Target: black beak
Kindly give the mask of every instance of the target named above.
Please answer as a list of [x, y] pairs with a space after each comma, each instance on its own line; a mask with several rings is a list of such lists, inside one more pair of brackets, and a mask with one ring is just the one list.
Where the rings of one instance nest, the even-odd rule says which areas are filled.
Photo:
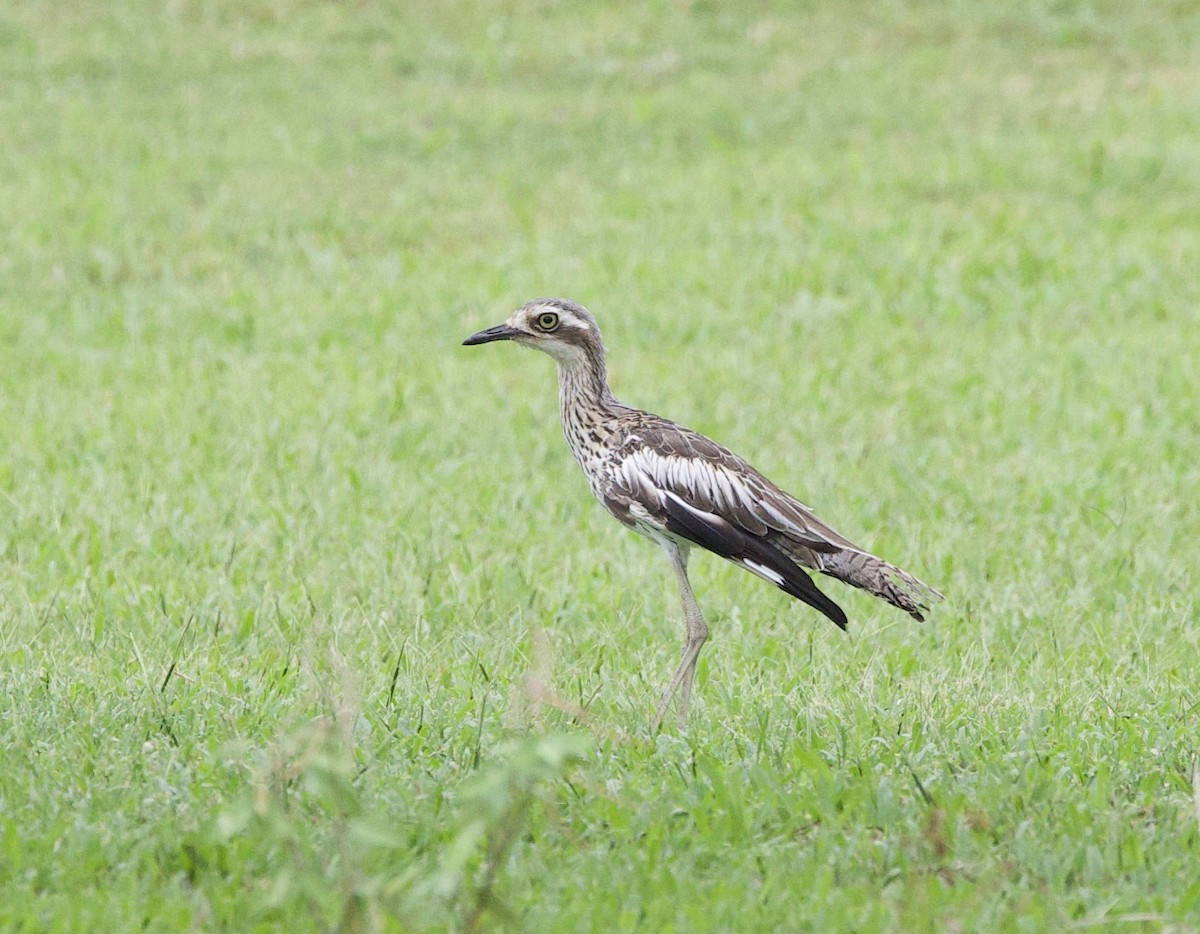
[[464, 346], [476, 345], [494, 341], [512, 339], [522, 333], [506, 324], [502, 324], [474, 333], [462, 342]]

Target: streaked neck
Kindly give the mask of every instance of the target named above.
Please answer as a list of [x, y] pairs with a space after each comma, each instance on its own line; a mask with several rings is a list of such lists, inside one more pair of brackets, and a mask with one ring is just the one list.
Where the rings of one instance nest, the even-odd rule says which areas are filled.
[[583, 416], [584, 420], [592, 420], [588, 415], [604, 416], [616, 401], [608, 387], [605, 363], [602, 354], [589, 349], [581, 356], [558, 360], [560, 410], [565, 422], [570, 415]]

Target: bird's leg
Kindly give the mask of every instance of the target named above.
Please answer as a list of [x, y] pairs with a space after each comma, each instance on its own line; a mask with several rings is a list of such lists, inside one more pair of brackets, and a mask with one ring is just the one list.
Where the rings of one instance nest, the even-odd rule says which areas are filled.
[[687, 551], [673, 543], [667, 547], [679, 584], [685, 618], [686, 634], [680, 663], [666, 689], [659, 705], [654, 722], [654, 731], [658, 729], [672, 698], [680, 691], [679, 724], [681, 729], [685, 728], [693, 680], [698, 656], [704, 643], [708, 639], [709, 631], [687, 577]]
[[690, 699], [698, 657], [703, 645], [709, 637], [709, 631], [686, 575], [686, 564], [677, 567], [685, 616], [686, 630], [686, 639], [681, 658], [681, 668], [686, 664], [686, 671], [680, 684], [679, 725], [681, 729], [685, 728], [689, 709]]

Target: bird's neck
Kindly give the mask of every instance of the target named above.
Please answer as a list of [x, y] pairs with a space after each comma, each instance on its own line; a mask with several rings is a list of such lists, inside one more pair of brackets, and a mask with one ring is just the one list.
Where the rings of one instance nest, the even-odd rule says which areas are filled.
[[560, 413], [569, 438], [573, 427], [577, 428], [593, 425], [609, 417], [617, 404], [607, 384], [606, 369], [602, 354], [591, 351], [579, 356], [558, 361]]

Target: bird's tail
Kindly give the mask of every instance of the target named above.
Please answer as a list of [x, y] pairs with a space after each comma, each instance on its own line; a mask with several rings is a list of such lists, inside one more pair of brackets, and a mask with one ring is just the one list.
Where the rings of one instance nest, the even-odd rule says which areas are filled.
[[924, 620], [923, 611], [928, 611], [931, 604], [943, 599], [943, 595], [904, 570], [865, 552], [849, 549], [844, 549], [834, 553], [820, 555], [822, 573], [864, 590], [903, 610], [920, 622]]

